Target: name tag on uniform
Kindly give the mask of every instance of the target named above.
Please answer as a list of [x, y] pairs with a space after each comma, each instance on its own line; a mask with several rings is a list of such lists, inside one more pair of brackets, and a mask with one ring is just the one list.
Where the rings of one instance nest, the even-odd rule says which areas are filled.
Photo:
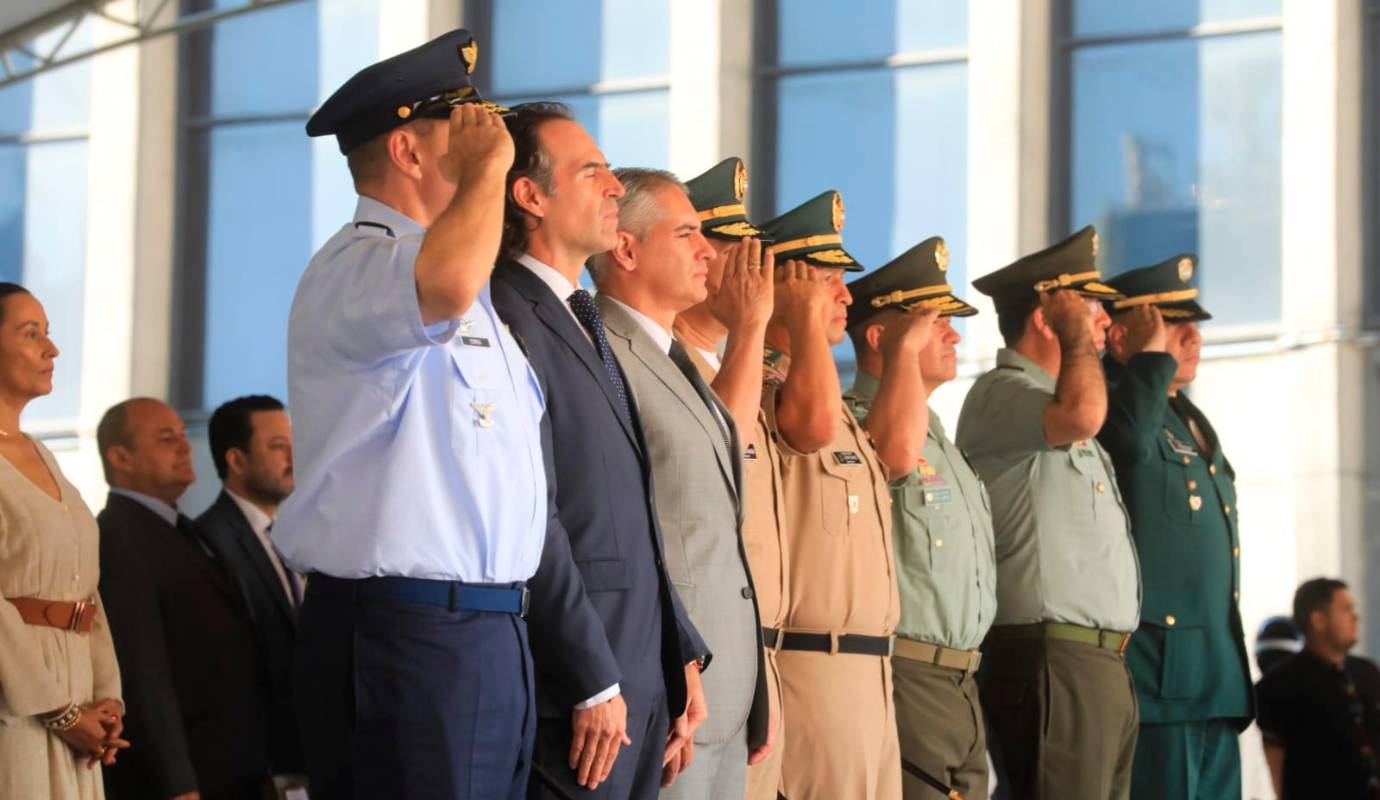
[[855, 451], [834, 451], [832, 455], [836, 463], [840, 465], [860, 465], [863, 463], [861, 458]]
[[758, 460], [758, 455], [754, 443], [748, 443], [744, 451], [744, 460]]
[[923, 493], [922, 498], [923, 505], [931, 505], [935, 506], [944, 505], [952, 502], [952, 489], [948, 488], [926, 488]]
[[463, 345], [473, 347], [481, 347], [486, 348], [490, 347], [490, 343], [487, 338], [475, 336], [462, 336], [461, 341]]

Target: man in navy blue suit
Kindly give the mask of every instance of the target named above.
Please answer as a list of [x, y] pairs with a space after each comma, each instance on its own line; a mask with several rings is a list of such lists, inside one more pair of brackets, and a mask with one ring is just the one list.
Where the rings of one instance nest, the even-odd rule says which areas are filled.
[[668, 580], [652, 496], [650, 472], [635, 404], [607, 342], [596, 304], [577, 284], [587, 258], [615, 244], [622, 187], [593, 140], [560, 104], [534, 104], [515, 109], [507, 121], [517, 152], [507, 182], [503, 245], [504, 260], [493, 273], [492, 294], [498, 313], [525, 347], [547, 401], [544, 435], [551, 517], [540, 565], [531, 583], [530, 631], [537, 686], [538, 731], [529, 796], [542, 797], [552, 783], [577, 796], [655, 798], [665, 757], [682, 749], [705, 714], [698, 676], [710, 656]]

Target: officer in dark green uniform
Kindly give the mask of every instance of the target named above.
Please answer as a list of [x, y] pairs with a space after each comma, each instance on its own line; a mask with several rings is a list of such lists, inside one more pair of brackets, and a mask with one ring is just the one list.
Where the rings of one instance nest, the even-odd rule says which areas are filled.
[[1104, 364], [1109, 386], [1107, 419], [1098, 439], [1111, 456], [1130, 519], [1142, 570], [1141, 622], [1126, 651], [1139, 703], [1141, 722], [1132, 777], [1132, 798], [1237, 798], [1242, 794], [1238, 736], [1254, 716], [1253, 698], [1239, 607], [1240, 551], [1234, 473], [1208, 420], [1182, 391], [1196, 377], [1201, 339], [1196, 324], [1211, 317], [1196, 301], [1195, 256], [1182, 254], [1158, 264], [1129, 272], [1107, 282], [1126, 297], [1107, 304], [1113, 317]]

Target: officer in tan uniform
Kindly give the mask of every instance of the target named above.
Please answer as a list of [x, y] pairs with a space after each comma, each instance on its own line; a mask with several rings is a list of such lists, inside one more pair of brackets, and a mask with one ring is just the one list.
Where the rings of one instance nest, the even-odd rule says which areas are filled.
[[[779, 450], [767, 434], [765, 416], [759, 407], [762, 388], [761, 354], [767, 325], [773, 309], [772, 255], [761, 243], [762, 232], [749, 222], [743, 202], [748, 177], [741, 159], [729, 158], [687, 183], [692, 203], [702, 219], [701, 229], [718, 255], [709, 263], [708, 299], [677, 316], [673, 332], [702, 374], [733, 415], [743, 441], [744, 516], [741, 533], [754, 583], [762, 626], [778, 630], [782, 624], [786, 579], [784, 512]], [[770, 710], [767, 744], [750, 752], [746, 799], [776, 800], [780, 787], [784, 727], [775, 650], [766, 650], [765, 661]]]
[[[857, 381], [843, 399], [876, 437], [884, 425], [916, 426], [908, 434], [925, 437], [923, 451], [904, 479], [891, 485], [901, 616], [892, 660], [899, 739], [905, 768], [903, 787], [905, 798], [933, 800], [936, 787], [970, 798], [987, 798], [987, 741], [976, 676], [981, 657], [978, 651], [996, 611], [996, 569], [990, 507], [987, 493], [966, 459], [949, 438], [937, 414], [927, 407], [928, 394], [957, 375], [955, 344], [961, 339], [948, 320], [978, 311], [954, 295], [946, 279], [948, 253], [943, 239], [932, 236], [877, 270], [850, 284], [849, 332], [858, 361]], [[887, 371], [897, 365], [886, 362], [879, 346], [884, 332], [907, 308], [932, 308], [935, 328], [919, 358], [923, 385], [911, 408], [895, 420], [880, 419], [872, 410]]]
[[[789, 548], [789, 584], [782, 628], [764, 631], [764, 645], [777, 651], [784, 712], [789, 719], [781, 791], [790, 800], [900, 798], [901, 780], [889, 658], [899, 611], [890, 522], [889, 474], [864, 430], [842, 406], [839, 382], [830, 347], [843, 341], [849, 297], [842, 272], [863, 269], [842, 247], [843, 205], [839, 194], [830, 190], [761, 227], [776, 242], [770, 247], [782, 267], [774, 315], [766, 334], [764, 407], [770, 432], [781, 451]], [[881, 405], [912, 402], [905, 390], [920, 381], [918, 355], [932, 320], [911, 314], [889, 328], [882, 348], [907, 366], [883, 382]], [[898, 459], [905, 475], [918, 457], [924, 434]]]

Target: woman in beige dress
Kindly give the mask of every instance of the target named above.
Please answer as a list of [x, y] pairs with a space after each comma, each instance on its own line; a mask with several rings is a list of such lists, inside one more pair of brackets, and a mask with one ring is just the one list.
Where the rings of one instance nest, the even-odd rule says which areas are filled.
[[19, 430], [19, 416], [28, 402], [51, 391], [54, 360], [59, 350], [48, 337], [48, 322], [40, 302], [17, 284], [0, 283], [0, 798], [90, 799], [104, 797], [99, 763], [111, 764], [118, 750], [129, 745], [120, 738], [123, 712], [119, 672], [106, 619], [98, 595], [98, 527], [91, 513], [45, 447]]

